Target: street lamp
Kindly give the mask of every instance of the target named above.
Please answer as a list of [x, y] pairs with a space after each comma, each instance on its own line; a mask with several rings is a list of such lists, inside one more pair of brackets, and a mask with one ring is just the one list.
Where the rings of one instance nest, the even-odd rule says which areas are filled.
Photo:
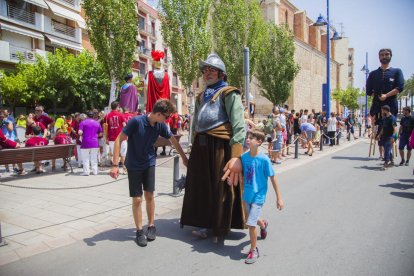
[[[331, 37], [330, 39], [330, 28], [331, 28], [329, 20], [329, 0], [327, 0], [327, 17], [326, 19], [321, 15], [320, 14], [317, 20], [313, 25], [314, 26], [327, 26], [326, 51], [326, 58], [327, 64], [326, 68], [327, 72], [326, 89], [326, 97], [325, 95], [326, 103], [326, 115], [328, 119], [330, 115], [330, 40], [338, 40], [342, 38], [338, 34], [335, 29], [332, 39]], [[324, 97], [322, 97], [322, 107], [323, 105], [323, 101]]]
[[[370, 70], [369, 72], [368, 65], [368, 52], [366, 52], [366, 62], [361, 71], [365, 72], [366, 78], [366, 84], [367, 82], [368, 77]], [[365, 119], [367, 119], [368, 113], [368, 91], [365, 91], [366, 92], [365, 99], [366, 106], [365, 107]], [[366, 86], [365, 85], [365, 90], [366, 90]]]

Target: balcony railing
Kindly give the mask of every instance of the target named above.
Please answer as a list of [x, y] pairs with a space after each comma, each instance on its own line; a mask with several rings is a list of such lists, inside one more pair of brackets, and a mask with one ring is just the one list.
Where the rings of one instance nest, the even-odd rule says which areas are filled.
[[151, 50], [147, 48], [143, 47], [137, 47], [137, 50], [136, 50], [138, 54], [143, 54], [149, 56], [151, 55]]
[[11, 5], [7, 5], [7, 14], [10, 18], [28, 23], [35, 25], [36, 23], [36, 19], [35, 12], [25, 10]]
[[19, 60], [19, 56], [20, 56], [26, 61], [33, 61], [35, 60], [35, 56], [34, 52], [29, 49], [24, 48], [15, 46], [14, 45], [10, 45], [10, 59], [13, 60]]
[[52, 20], [52, 30], [59, 33], [75, 38], [76, 36], [75, 28], [71, 27], [61, 23]]

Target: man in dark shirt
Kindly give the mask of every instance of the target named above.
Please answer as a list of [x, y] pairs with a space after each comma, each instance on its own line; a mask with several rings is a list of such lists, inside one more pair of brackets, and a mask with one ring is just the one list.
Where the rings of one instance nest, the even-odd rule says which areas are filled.
[[390, 106], [390, 112], [395, 116], [397, 115], [398, 111], [397, 95], [404, 89], [404, 78], [401, 69], [397, 68], [392, 68], [389, 64], [392, 57], [392, 53], [391, 49], [381, 49], [379, 52], [379, 58], [381, 65], [379, 68], [370, 73], [366, 83], [366, 94], [373, 97], [372, 105], [370, 111], [370, 115], [375, 118], [375, 125], [378, 125], [379, 121], [381, 118], [381, 107], [385, 105]]
[[[399, 131], [399, 140], [400, 138], [399, 146], [399, 150], [401, 158], [400, 166], [404, 165], [408, 166], [411, 155], [411, 148], [409, 145], [409, 140], [412, 130], [413, 132], [414, 126], [414, 118], [411, 114], [411, 108], [409, 107], [404, 107], [403, 110], [403, 115], [404, 115], [401, 119]], [[404, 148], [407, 147], [407, 157], [408, 158], [404, 159]]]
[[387, 105], [385, 105], [381, 107], [382, 117], [382, 129], [379, 135], [381, 141], [384, 148], [384, 159], [385, 161], [382, 169], [384, 170], [391, 166], [392, 166], [391, 158], [392, 152], [392, 146], [395, 140], [396, 128], [397, 124], [396, 123], [396, 118], [392, 115], [390, 111], [390, 107]]

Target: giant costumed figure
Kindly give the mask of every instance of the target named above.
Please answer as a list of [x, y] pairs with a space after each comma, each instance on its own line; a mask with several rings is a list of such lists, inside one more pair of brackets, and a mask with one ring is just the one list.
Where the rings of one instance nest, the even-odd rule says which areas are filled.
[[163, 69], [161, 65], [161, 61], [164, 57], [164, 52], [160, 51], [152, 51], [151, 53], [154, 63], [154, 69], [148, 73], [146, 80], [147, 86], [147, 99], [146, 112], [149, 113], [152, 111], [152, 107], [159, 98], [170, 99], [170, 92], [169, 77], [167, 72]]
[[[237, 183], [241, 176], [240, 159], [242, 152], [242, 146], [246, 134], [244, 124], [243, 108], [240, 91], [236, 88], [226, 85], [226, 66], [217, 54], [211, 53], [205, 61], [200, 61], [200, 69], [207, 87], [203, 92], [196, 97], [195, 110], [193, 124], [194, 133], [192, 150], [189, 158], [182, 212], [180, 224], [202, 228], [193, 232], [197, 237], [207, 238], [207, 229], [211, 230], [214, 236], [213, 241], [217, 242], [217, 238], [225, 235], [232, 229], [244, 229], [245, 225], [244, 211], [242, 203], [242, 189]], [[228, 185], [226, 179], [230, 183], [235, 185]]]
[[120, 96], [120, 107], [125, 108], [131, 112], [136, 112], [138, 107], [139, 102], [138, 101], [138, 92], [135, 86], [132, 82], [133, 75], [129, 73], [125, 78], [126, 83], [121, 87]]

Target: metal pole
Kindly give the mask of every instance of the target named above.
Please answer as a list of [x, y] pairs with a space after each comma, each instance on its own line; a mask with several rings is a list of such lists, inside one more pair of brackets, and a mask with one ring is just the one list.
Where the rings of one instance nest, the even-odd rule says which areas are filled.
[[323, 135], [324, 137], [323, 133], [323, 129], [321, 132], [320, 140], [319, 144], [320, 142], [320, 151], [323, 151], [323, 145], [324, 139]]
[[243, 69], [244, 75], [244, 86], [246, 102], [247, 109], [249, 114], [250, 114], [250, 101], [249, 82], [250, 84], [249, 75], [249, 49], [248, 47], [244, 47], [244, 71]]
[[295, 154], [294, 156], [296, 156], [293, 158], [298, 159], [299, 142], [299, 135], [296, 134], [295, 137]]
[[[366, 61], [365, 68], [366, 80], [366, 84], [367, 82], [369, 72], [368, 67], [368, 52], [366, 52]], [[366, 91], [366, 103], [365, 114], [365, 118], [367, 118], [368, 114], [368, 94], [367, 96], [368, 91]]]
[[174, 162], [173, 177], [173, 196], [177, 196], [181, 193], [179, 193], [179, 188], [177, 186], [177, 182], [179, 179], [179, 157], [177, 154], [174, 158]]
[[329, 0], [327, 0], [327, 44], [327, 50], [326, 48], [327, 54], [326, 52], [327, 58], [327, 102], [327, 119], [331, 112], [330, 109], [330, 98], [331, 100], [330, 91], [330, 31], [329, 12]]
[[0, 247], [3, 246], [7, 245], [7, 243], [4, 239], [3, 241], [1, 230], [1, 220], [0, 223]]

